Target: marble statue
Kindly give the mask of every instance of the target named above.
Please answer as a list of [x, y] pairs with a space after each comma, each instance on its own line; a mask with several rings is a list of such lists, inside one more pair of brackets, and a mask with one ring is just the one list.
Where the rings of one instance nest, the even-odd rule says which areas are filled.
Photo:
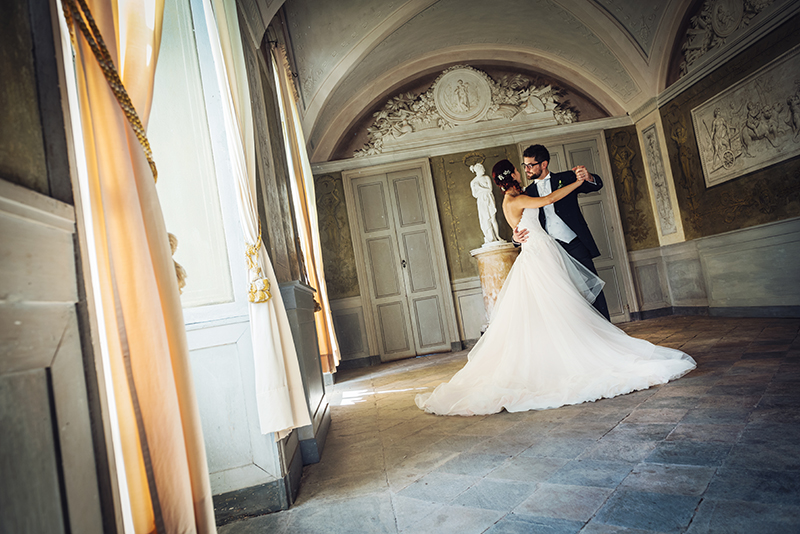
[[470, 184], [473, 197], [477, 200], [478, 215], [481, 229], [484, 235], [484, 245], [502, 241], [499, 236], [498, 224], [496, 218], [496, 206], [493, 191], [493, 183], [490, 177], [485, 173], [485, 169], [480, 162], [470, 166], [470, 171], [476, 174]]

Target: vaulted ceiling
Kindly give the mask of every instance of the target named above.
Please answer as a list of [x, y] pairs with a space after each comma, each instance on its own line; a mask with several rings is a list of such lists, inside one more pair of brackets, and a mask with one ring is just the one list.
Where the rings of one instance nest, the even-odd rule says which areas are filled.
[[[282, 3], [294, 66], [301, 95], [301, 110], [311, 161], [327, 161], [350, 130], [400, 89], [414, 86], [415, 81], [424, 80], [454, 64], [476, 65], [550, 77], [587, 96], [610, 116], [620, 116], [637, 109], [665, 88], [669, 66], [686, 12], [694, 2], [688, 0], [386, 0], [286, 0]], [[277, 11], [279, 0], [274, 0], [269, 7]]]

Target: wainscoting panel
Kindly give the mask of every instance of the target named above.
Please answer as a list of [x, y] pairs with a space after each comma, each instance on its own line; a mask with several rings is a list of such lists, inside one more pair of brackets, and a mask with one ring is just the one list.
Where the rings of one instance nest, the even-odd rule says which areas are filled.
[[237, 322], [198, 328], [194, 325], [188, 326], [187, 333], [193, 374], [203, 429], [212, 493], [215, 495], [260, 485], [282, 478], [274, 436], [260, 434], [256, 401], [252, 347], [249, 320], [245, 316]]
[[347, 298], [330, 301], [334, 326], [339, 346], [342, 363], [348, 368], [347, 362], [364, 359], [370, 357], [361, 296]]
[[798, 316], [800, 312], [800, 286], [797, 282], [800, 259], [800, 217], [677, 244], [629, 253], [636, 287], [639, 312], [658, 310], [704, 311], [713, 315], [760, 316]]
[[456, 281], [452, 283], [459, 332], [464, 344], [469, 347], [480, 338], [482, 327], [488, 322], [479, 276]]

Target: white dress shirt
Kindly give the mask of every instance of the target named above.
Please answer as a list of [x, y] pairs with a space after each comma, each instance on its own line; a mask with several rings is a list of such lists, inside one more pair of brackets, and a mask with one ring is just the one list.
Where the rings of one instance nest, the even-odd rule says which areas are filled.
[[[574, 231], [556, 214], [554, 204], [550, 204], [543, 207], [546, 221], [546, 226], [545, 230], [554, 238], [563, 242], [568, 243], [577, 237]], [[549, 173], [545, 178], [534, 180], [540, 197], [546, 196], [552, 192], [552, 185], [550, 179], [552, 175]]]

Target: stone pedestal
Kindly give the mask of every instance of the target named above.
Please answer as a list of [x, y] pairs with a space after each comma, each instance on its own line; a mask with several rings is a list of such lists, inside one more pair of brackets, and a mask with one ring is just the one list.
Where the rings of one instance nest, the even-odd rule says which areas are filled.
[[496, 300], [510, 269], [519, 253], [519, 248], [508, 242], [498, 242], [500, 243], [485, 245], [469, 252], [477, 259], [486, 314], [487, 324], [492, 313]]

